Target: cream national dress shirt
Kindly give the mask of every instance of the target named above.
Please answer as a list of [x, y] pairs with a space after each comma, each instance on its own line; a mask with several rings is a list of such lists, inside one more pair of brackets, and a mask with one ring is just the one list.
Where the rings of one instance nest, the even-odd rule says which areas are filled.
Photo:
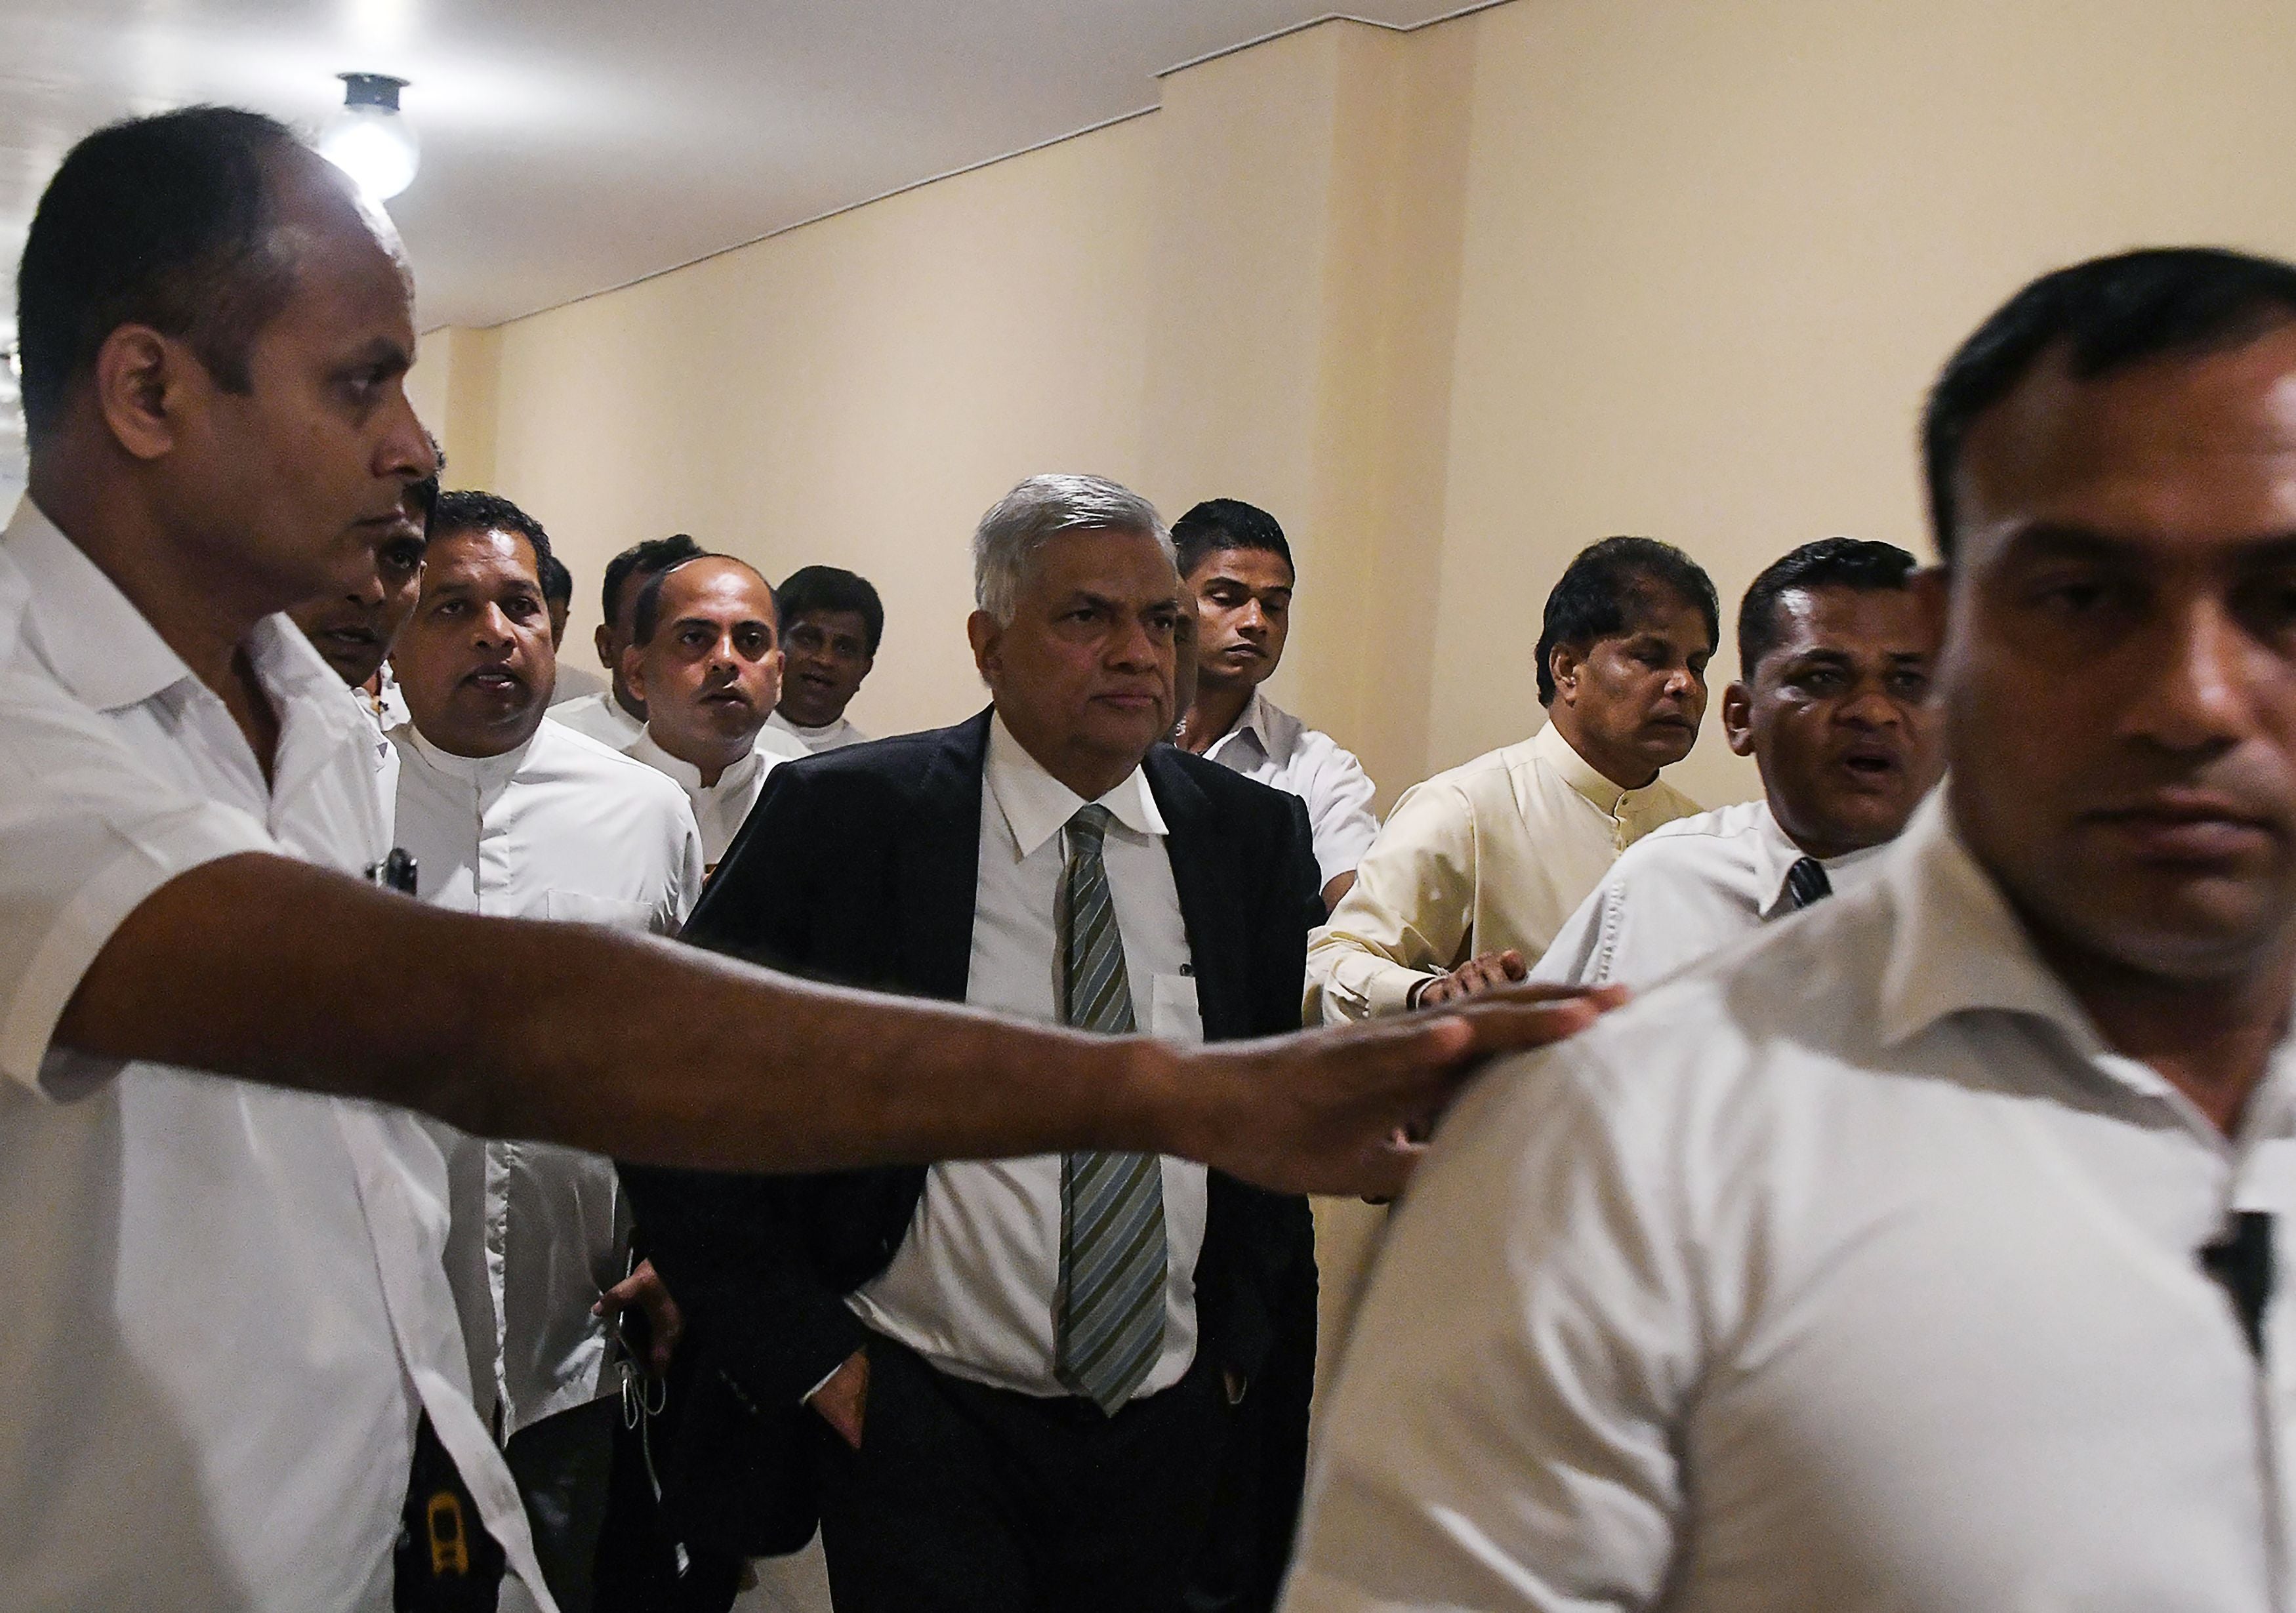
[[2231, 1137], [2158, 1073], [2108, 1047], [1931, 798], [1871, 878], [1658, 987], [1567, 1044], [1495, 1067], [1445, 1122], [1396, 1219], [1325, 1420], [1288, 1613], [1418, 1609], [1672, 1609], [1681, 1613], [1969, 1613], [1974, 1609], [2285, 1613], [2296, 1593], [2296, 1314], [2284, 1280], [2263, 1305], [2260, 1348], [2201, 1257], [2236, 1211], [2265, 1214], [2283, 1273], [2296, 1252], [2296, 1044], [2283, 1040]]
[[[1054, 1302], [1059, 1276], [1062, 1157], [1052, 1155], [933, 1165], [905, 1240], [884, 1272], [848, 1298], [857, 1315], [954, 1375], [1024, 1394], [1052, 1397], [1071, 1394], [1054, 1376]], [[1043, 769], [997, 718], [993, 720], [985, 769], [967, 1003], [1033, 1021], [1060, 1022], [1062, 960], [1057, 918], [1068, 821], [1087, 803]], [[1103, 841], [1103, 862], [1121, 940], [1136, 1028], [1174, 1041], [1202, 1040], [1191, 955], [1167, 846], [1167, 829], [1143, 771], [1136, 769], [1099, 801], [1115, 816]], [[1168, 1261], [1164, 1350], [1136, 1393], [1144, 1396], [1172, 1386], [1193, 1363], [1196, 1337], [1194, 1273], [1208, 1209], [1205, 1167], [1168, 1156], [1160, 1162]]]
[[[526, 745], [498, 757], [471, 759], [438, 749], [409, 723], [391, 732], [400, 757], [396, 842], [414, 856], [421, 899], [459, 912], [589, 923], [664, 936], [674, 932], [700, 893], [702, 845], [683, 793], [654, 770], [545, 720]], [[628, 1224], [611, 1159], [548, 1142], [476, 1141], [440, 1125], [433, 1128], [449, 1165], [451, 1228], [447, 1252], [480, 1409], [498, 1417], [504, 1437], [613, 1390], [606, 1330], [589, 1308], [625, 1272]]]
[[445, 1272], [447, 1173], [438, 1148], [412, 1113], [156, 1064], [96, 1060], [53, 1044], [59, 1016], [120, 922], [161, 886], [204, 863], [245, 852], [291, 858], [358, 877], [388, 849], [368, 722], [335, 673], [283, 615], [259, 622], [246, 648], [281, 727], [270, 780], [229, 714], [108, 578], [26, 498], [0, 541], [0, 1201], [12, 1320], [0, 1330], [0, 1380], [13, 1387], [0, 1446], [0, 1606], [141, 1613], [304, 1613], [317, 1608], [387, 1613], [418, 1414], [426, 1411], [513, 1567], [546, 1608], [519, 1493], [472, 1403], [454, 1298]]
[[1664, 823], [1697, 814], [1699, 806], [1660, 778], [1641, 789], [1624, 791], [1580, 757], [1551, 724], [1528, 741], [1494, 751], [1415, 786], [1401, 797], [1357, 869], [1357, 883], [1309, 943], [1306, 1004], [1307, 1020], [1338, 1022], [1401, 1011], [1419, 983], [1483, 954], [1513, 947], [1535, 965], [1569, 918], [1628, 847]]
[[[1736, 804], [1663, 825], [1628, 849], [1567, 922], [1529, 976], [1534, 982], [1588, 986], [1621, 985], [1641, 990], [1793, 911], [1787, 874], [1806, 854], [1783, 831], [1766, 800]], [[1877, 865], [1883, 847], [1876, 847], [1822, 862], [1833, 897], [1857, 888]]]

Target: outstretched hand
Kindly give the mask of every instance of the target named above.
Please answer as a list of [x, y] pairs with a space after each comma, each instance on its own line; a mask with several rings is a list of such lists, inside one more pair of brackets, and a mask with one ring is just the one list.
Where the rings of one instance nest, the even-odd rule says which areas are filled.
[[1432, 1008], [1511, 987], [1527, 979], [1528, 967], [1521, 954], [1513, 948], [1477, 955], [1454, 970], [1423, 982], [1415, 990], [1411, 1003], [1414, 1008]]
[[[1490, 1058], [1562, 1041], [1625, 999], [1623, 992], [1537, 986], [1500, 990], [1443, 1011], [1256, 1043], [1204, 1047], [1184, 1056], [1173, 1080], [1177, 1146], [1169, 1148], [1278, 1191], [1390, 1196], [1399, 1191], [1423, 1149], [1403, 1135], [1424, 1131], [1476, 1067]], [[1211, 1089], [1221, 1093], [1218, 1101], [1202, 1101]]]

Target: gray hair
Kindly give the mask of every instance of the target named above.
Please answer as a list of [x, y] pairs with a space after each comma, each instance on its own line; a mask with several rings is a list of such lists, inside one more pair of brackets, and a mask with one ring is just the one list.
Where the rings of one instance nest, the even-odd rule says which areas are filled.
[[1009, 626], [1038, 552], [1055, 536], [1072, 531], [1136, 532], [1150, 535], [1177, 570], [1174, 544], [1154, 506], [1146, 499], [1111, 480], [1089, 475], [1046, 473], [1021, 481], [981, 518], [972, 540], [976, 604], [1003, 626]]

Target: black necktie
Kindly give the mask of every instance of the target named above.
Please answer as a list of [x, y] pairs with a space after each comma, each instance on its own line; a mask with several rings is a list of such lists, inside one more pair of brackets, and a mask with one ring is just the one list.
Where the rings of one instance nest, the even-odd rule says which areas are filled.
[[1794, 863], [1789, 871], [1785, 883], [1792, 908], [1797, 911], [1809, 906], [1832, 894], [1830, 881], [1823, 865], [1817, 859], [1805, 856]]

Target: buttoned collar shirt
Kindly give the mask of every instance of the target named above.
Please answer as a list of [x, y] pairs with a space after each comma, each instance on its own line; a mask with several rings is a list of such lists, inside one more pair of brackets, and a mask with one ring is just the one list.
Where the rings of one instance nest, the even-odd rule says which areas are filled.
[[[1055, 1377], [1055, 1311], [1060, 1265], [1062, 1156], [1049, 1154], [996, 1161], [944, 1163], [932, 1167], [907, 1235], [884, 1272], [847, 1298], [857, 1315], [953, 1375], [1046, 1398], [1071, 1394]], [[1088, 803], [1054, 778], [1013, 737], [1000, 717], [993, 719], [987, 753], [967, 1003], [1034, 1021], [1061, 1023], [1063, 962], [1058, 917], [1069, 820]], [[1103, 842], [1103, 860], [1122, 945], [1136, 1027], [1172, 1041], [1200, 1042], [1202, 1033], [1190, 951], [1167, 844], [1167, 827], [1144, 772], [1137, 768], [1098, 801], [1114, 815]], [[1193, 1360], [1197, 1332], [1193, 1276], [1209, 1208], [1204, 1167], [1167, 1156], [1160, 1162], [1168, 1260], [1164, 1348], [1136, 1393], [1144, 1396], [1176, 1384]]]
[[[1641, 990], [1795, 910], [1787, 875], [1806, 855], [1783, 831], [1767, 800], [1736, 804], [1663, 825], [1627, 850], [1558, 935], [1529, 976], [1535, 982], [1593, 986], [1617, 984]], [[1819, 862], [1836, 897], [1857, 887], [1876, 866], [1883, 847], [1875, 847]]]
[[1356, 757], [1328, 736], [1277, 707], [1256, 688], [1234, 725], [1205, 751], [1206, 757], [1250, 779], [1298, 796], [1308, 806], [1316, 858], [1324, 884], [1355, 870], [1378, 834], [1378, 821], [1370, 809], [1375, 789]]
[[2200, 1255], [2235, 1212], [2296, 1209], [2296, 1049], [2284, 1040], [2230, 1138], [2155, 1070], [2110, 1049], [1931, 798], [1871, 879], [1642, 996], [1567, 1044], [1496, 1068], [1443, 1125], [1374, 1279], [1329, 1420], [1316, 1497], [1286, 1606], [1295, 1613], [1431, 1607], [1939, 1613], [1997, 1607], [2258, 1613], [2292, 1606], [2291, 1431], [2296, 1429], [2296, 1316], [2284, 1295], [2264, 1308], [2260, 1350]]
[[701, 769], [666, 750], [644, 730], [625, 753], [673, 780], [685, 794], [701, 836], [706, 867], [713, 870], [723, 858], [762, 790], [772, 767], [806, 753], [793, 738], [763, 730], [750, 753], [723, 770], [716, 782], [704, 786]]
[[153, 1064], [98, 1060], [53, 1044], [60, 1014], [119, 923], [161, 886], [202, 864], [246, 852], [291, 857], [357, 877], [389, 847], [361, 716], [339, 678], [283, 615], [258, 623], [246, 650], [281, 729], [270, 781], [232, 717], [109, 579], [26, 499], [0, 540], [0, 1223], [8, 1228], [12, 1322], [0, 1331], [0, 1370], [19, 1402], [0, 1425], [0, 1502], [17, 1526], [0, 1534], [0, 1601], [13, 1606], [166, 1610], [351, 1609], [387, 1613], [418, 1413], [426, 1411], [496, 1537], [545, 1606], [517, 1491], [472, 1405], [443, 1253], [445, 1176], [439, 1153], [412, 1114]]
[[[391, 733], [400, 757], [397, 841], [414, 857], [421, 897], [454, 911], [597, 924], [661, 936], [674, 933], [698, 895], [703, 871], [701, 841], [683, 792], [656, 771], [545, 720], [526, 744], [496, 757], [469, 758], [439, 749], [410, 723]], [[448, 1164], [451, 1227], [446, 1254], [480, 1406], [507, 1437], [536, 1421], [614, 1391], [606, 1326], [590, 1308], [626, 1273], [629, 1224], [612, 1161], [578, 1150], [533, 1142], [479, 1142], [443, 1126], [433, 1127]]]
[[557, 722], [613, 749], [627, 751], [644, 732], [644, 724], [623, 710], [609, 685], [598, 692], [582, 695], [549, 707], [547, 720]]
[[808, 754], [820, 754], [868, 741], [869, 736], [849, 719], [841, 716], [832, 724], [816, 727], [804, 727], [790, 721], [777, 709], [768, 717], [768, 728], [799, 741]]
[[1309, 943], [1306, 1018], [1337, 1022], [1404, 1011], [1418, 986], [1477, 955], [1513, 948], [1535, 965], [1568, 920], [1628, 847], [1666, 823], [1696, 815], [1699, 806], [1660, 778], [1640, 789], [1622, 790], [1581, 757], [1551, 723], [1529, 740], [1492, 752], [1414, 787], [1400, 798], [1357, 870], [1357, 882]]

